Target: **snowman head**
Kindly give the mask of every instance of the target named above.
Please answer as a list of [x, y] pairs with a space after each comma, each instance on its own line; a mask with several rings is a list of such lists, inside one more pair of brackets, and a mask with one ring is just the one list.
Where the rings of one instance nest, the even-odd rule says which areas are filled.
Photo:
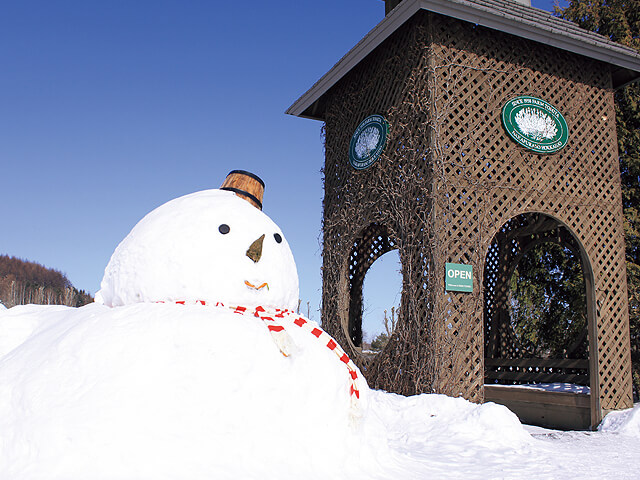
[[116, 306], [144, 302], [204, 301], [208, 303], [222, 302], [226, 306], [257, 306], [296, 309], [298, 301], [298, 278], [295, 263], [289, 246], [281, 230], [267, 215], [237, 194], [227, 190], [204, 190], [172, 200], [147, 214], [117, 247], [107, 266], [96, 301], [109, 306]]

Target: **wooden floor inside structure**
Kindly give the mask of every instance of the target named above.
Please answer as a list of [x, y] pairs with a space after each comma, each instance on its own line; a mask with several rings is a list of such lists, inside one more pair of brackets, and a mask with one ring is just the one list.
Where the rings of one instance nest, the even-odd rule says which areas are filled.
[[565, 430], [587, 430], [591, 428], [590, 395], [582, 393], [558, 392], [539, 390], [531, 388], [506, 385], [484, 385], [484, 392], [485, 402], [492, 402], [503, 405], [516, 414], [522, 423], [550, 428]]

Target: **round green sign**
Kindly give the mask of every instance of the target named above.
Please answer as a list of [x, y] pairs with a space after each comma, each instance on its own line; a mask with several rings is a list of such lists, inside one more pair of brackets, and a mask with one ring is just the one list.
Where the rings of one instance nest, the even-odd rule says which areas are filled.
[[349, 150], [349, 159], [350, 163], [355, 169], [362, 170], [369, 167], [375, 163], [384, 150], [386, 143], [388, 131], [388, 124], [384, 117], [380, 115], [371, 115], [366, 118], [359, 124], [354, 133], [351, 140]]
[[543, 100], [529, 96], [520, 96], [508, 101], [502, 109], [502, 123], [510, 137], [518, 143], [528, 149], [537, 153], [554, 153], [563, 148], [568, 143], [568, 127], [565, 119], [557, 109]]

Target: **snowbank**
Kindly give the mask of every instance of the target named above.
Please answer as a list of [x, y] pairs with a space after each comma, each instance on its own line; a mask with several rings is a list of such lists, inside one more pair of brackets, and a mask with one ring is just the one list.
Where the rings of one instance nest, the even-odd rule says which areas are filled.
[[476, 405], [459, 398], [436, 395], [405, 397], [361, 387], [361, 401], [354, 414], [350, 404], [349, 379], [343, 364], [314, 337], [282, 320], [297, 348], [290, 358], [283, 357], [261, 320], [214, 307], [167, 304], [137, 304], [113, 308], [95, 304], [79, 308], [29, 305], [0, 311], [0, 478], [14, 480], [49, 479], [82, 480], [251, 478], [289, 480], [302, 478], [343, 479], [444, 478], [456, 479], [519, 478], [553, 479], [632, 478], [640, 465], [640, 440], [637, 435], [638, 408], [608, 415], [599, 432], [551, 432], [530, 437], [508, 409], [494, 404]]
[[634, 437], [640, 440], [640, 402], [633, 407], [633, 408], [625, 410], [610, 412], [603, 420], [598, 428], [598, 431], [610, 433], [616, 433]]
[[462, 455], [472, 447], [487, 451], [520, 448], [530, 444], [531, 438], [514, 414], [505, 407], [492, 403], [477, 405], [460, 398], [452, 398], [444, 395], [426, 394], [408, 397], [372, 390], [371, 410], [385, 425], [387, 433], [394, 448], [401, 451], [421, 451], [427, 456], [433, 455], [432, 449], [445, 444], [450, 453], [457, 453]]

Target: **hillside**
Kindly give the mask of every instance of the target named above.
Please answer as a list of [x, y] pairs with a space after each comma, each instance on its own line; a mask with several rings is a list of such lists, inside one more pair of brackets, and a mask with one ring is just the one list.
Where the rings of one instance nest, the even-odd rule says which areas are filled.
[[0, 255], [0, 303], [10, 308], [16, 305], [32, 304], [78, 306], [93, 302], [91, 295], [74, 287], [64, 274], [57, 270], [48, 268], [35, 262], [24, 260], [6, 255]]

